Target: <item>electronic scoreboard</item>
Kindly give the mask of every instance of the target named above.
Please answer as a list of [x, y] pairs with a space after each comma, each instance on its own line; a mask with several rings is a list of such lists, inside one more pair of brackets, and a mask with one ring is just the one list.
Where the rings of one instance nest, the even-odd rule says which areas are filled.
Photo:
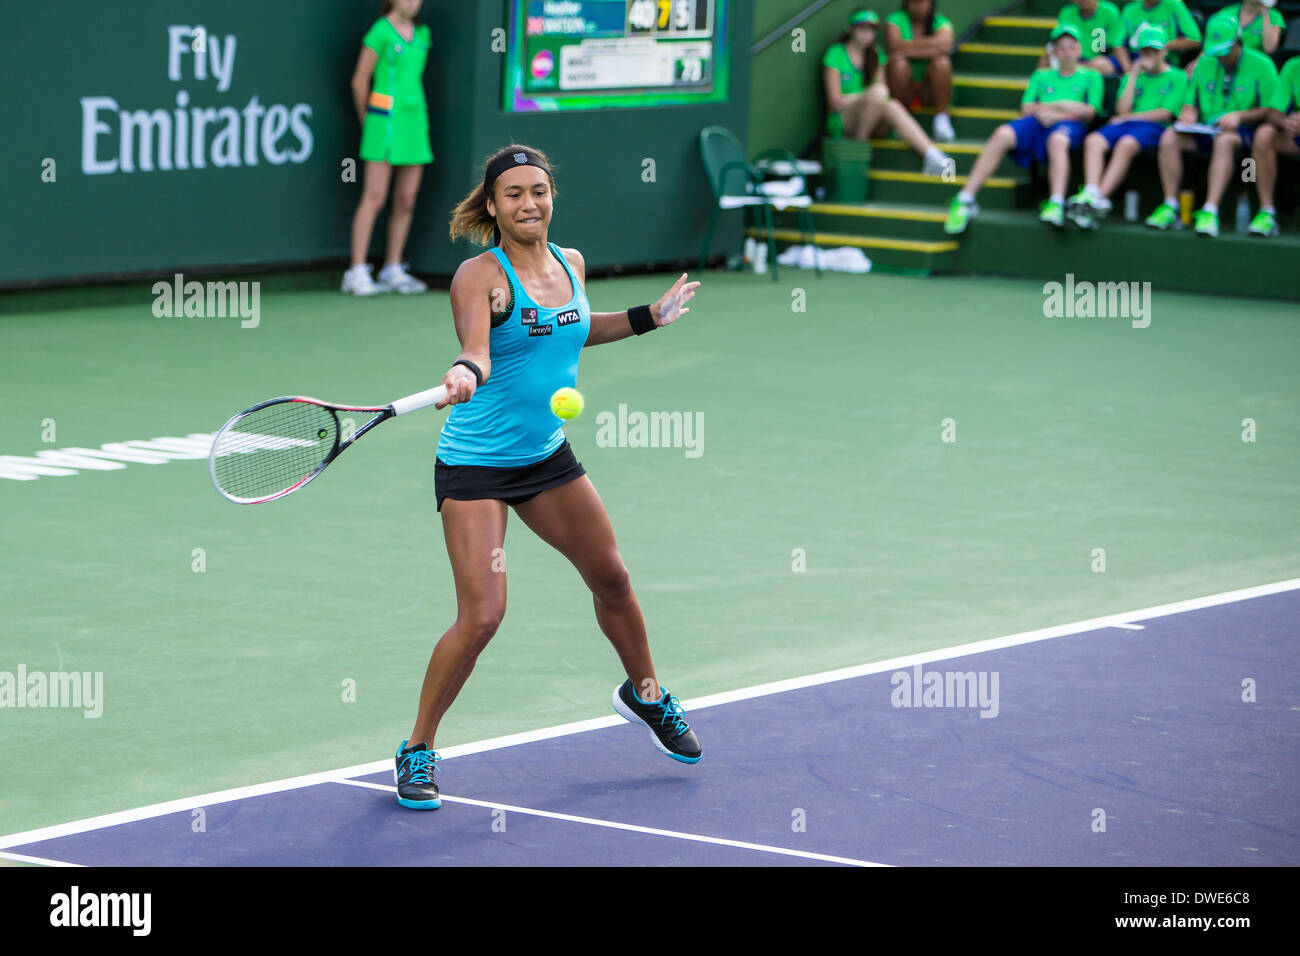
[[642, 107], [727, 101], [729, 68], [726, 40], [726, 0], [510, 0], [503, 107], [508, 112]]

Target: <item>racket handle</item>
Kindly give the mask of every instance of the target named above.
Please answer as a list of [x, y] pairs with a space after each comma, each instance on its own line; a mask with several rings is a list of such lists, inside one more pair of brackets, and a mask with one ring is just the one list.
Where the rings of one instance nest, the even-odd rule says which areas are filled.
[[395, 415], [400, 415], [438, 403], [446, 397], [446, 387], [441, 385], [397, 400], [390, 404]]

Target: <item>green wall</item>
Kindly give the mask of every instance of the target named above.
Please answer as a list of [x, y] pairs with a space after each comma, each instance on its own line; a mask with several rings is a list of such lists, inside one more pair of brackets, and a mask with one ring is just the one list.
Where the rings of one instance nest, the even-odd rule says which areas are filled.
[[[349, 86], [363, 34], [378, 15], [380, 0], [315, 0], [309, 5], [268, 5], [262, 0], [135, 0], [106, 9], [90, 0], [68, 0], [61, 4], [20, 4], [0, 15], [0, 61], [11, 81], [0, 101], [0, 122], [7, 135], [0, 157], [0, 287], [261, 268], [271, 264], [343, 263], [348, 255], [350, 226], [363, 176], [345, 179], [343, 163], [356, 157], [360, 132]], [[710, 122], [727, 126], [745, 140], [749, 113], [749, 60], [754, 10], [751, 0], [728, 0], [727, 27], [732, 56], [730, 101], [718, 104], [509, 116], [500, 109], [504, 62], [494, 33], [505, 24], [506, 0], [426, 0], [421, 18], [432, 27], [434, 47], [425, 74], [435, 163], [426, 170], [407, 254], [415, 270], [449, 276], [472, 249], [447, 241], [449, 212], [477, 181], [484, 156], [513, 141], [537, 145], [555, 160], [560, 194], [551, 239], [583, 250], [591, 269], [693, 260], [706, 227], [711, 199], [699, 159], [697, 132]], [[190, 32], [172, 34], [172, 28], [201, 26], [224, 58], [235, 39], [229, 83], [198, 74]], [[193, 110], [215, 110], [197, 149], [206, 167], [196, 169], [192, 148], [180, 151], [191, 168], [179, 168], [177, 141], [193, 142]], [[715, 250], [738, 248], [740, 216], [729, 216], [715, 242]], [[132, 135], [132, 169], [123, 168], [123, 127], [148, 122], [150, 135]], [[166, 128], [170, 169], [155, 155], [149, 171], [140, 156], [144, 140], [161, 153]], [[386, 221], [380, 217], [371, 250], [376, 259], [382, 251]], [[648, 158], [655, 162], [653, 182], [643, 175]], [[50, 38], [57, 38], [58, 56], [52, 63]]]
[[[800, 24], [805, 33], [803, 52], [794, 50], [795, 38], [791, 36], [773, 43], [753, 58], [749, 148], [752, 155], [769, 148], [783, 147], [799, 153], [814, 145], [824, 128], [824, 98], [821, 88], [820, 61], [827, 47], [837, 39], [853, 11], [866, 5], [884, 16], [899, 8], [898, 0], [835, 0]], [[756, 0], [754, 39], [759, 40], [811, 5], [809, 0]], [[1007, 4], [996, 0], [939, 0], [941, 12], [952, 21], [958, 37], [973, 22]]]

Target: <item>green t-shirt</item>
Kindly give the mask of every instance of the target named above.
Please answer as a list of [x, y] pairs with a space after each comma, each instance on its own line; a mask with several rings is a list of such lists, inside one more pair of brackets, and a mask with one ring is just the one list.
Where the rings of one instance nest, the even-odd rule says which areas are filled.
[[[1136, 77], [1136, 91], [1130, 112], [1136, 113], [1160, 109], [1167, 109], [1176, 117], [1184, 101], [1187, 78], [1185, 71], [1179, 68], [1168, 67], [1159, 74], [1150, 74], [1139, 71]], [[1130, 77], [1127, 73], [1121, 81], [1117, 101], [1123, 97], [1128, 86]]]
[[1266, 102], [1266, 105], [1281, 112], [1285, 115], [1300, 109], [1300, 55], [1291, 58], [1283, 65], [1272, 95]]
[[[885, 18], [885, 23], [891, 23], [898, 27], [900, 32], [900, 39], [904, 41], [910, 41], [914, 39], [912, 23], [905, 10], [897, 10]], [[941, 14], [937, 14], [934, 19], [934, 32], [936, 33], [945, 26], [951, 26], [951, 21]]]
[[428, 25], [416, 24], [411, 42], [406, 41], [386, 17], [381, 17], [372, 26], [363, 39], [363, 45], [376, 52], [379, 58], [374, 72], [372, 90], [376, 94], [393, 97], [392, 112], [427, 111], [424, 94], [423, 75], [431, 43], [431, 33]]
[[835, 43], [827, 51], [822, 60], [822, 65], [836, 70], [840, 75], [840, 90], [842, 94], [847, 95], [862, 92], [867, 84], [863, 74], [852, 62], [844, 43]]
[[1266, 19], [1272, 24], [1280, 28], [1285, 28], [1285, 20], [1276, 9], [1263, 8], [1262, 15], [1258, 16], [1248, 25], [1242, 25], [1240, 20], [1241, 4], [1237, 3], [1218, 11], [1210, 18], [1210, 22], [1219, 17], [1230, 17], [1237, 20], [1240, 26], [1240, 37], [1243, 47], [1263, 51], [1263, 27]]
[[1107, 50], [1120, 47], [1124, 44], [1125, 32], [1119, 8], [1109, 0], [1100, 0], [1093, 16], [1085, 20], [1077, 4], [1069, 4], [1062, 9], [1058, 19], [1058, 25], [1074, 25], [1083, 41], [1083, 58], [1087, 59], [1105, 54]]
[[1160, 27], [1164, 30], [1166, 42], [1182, 38], [1191, 39], [1199, 42], [1203, 40], [1201, 31], [1182, 0], [1161, 0], [1154, 7], [1146, 8], [1141, 0], [1131, 0], [1122, 10], [1122, 19], [1129, 46], [1133, 46], [1139, 29], [1145, 25]]
[[1278, 73], [1271, 59], [1261, 52], [1242, 48], [1235, 72], [1229, 75], [1217, 57], [1202, 56], [1198, 61], [1184, 95], [1184, 105], [1190, 104], [1197, 107], [1200, 123], [1212, 124], [1225, 113], [1253, 109], [1269, 103], [1277, 84]]
[[1099, 112], [1101, 108], [1103, 84], [1101, 74], [1091, 68], [1079, 67], [1068, 76], [1062, 75], [1059, 70], [1039, 69], [1034, 71], [1021, 101], [1022, 105], [1034, 102], [1047, 103], [1062, 101], [1084, 102]]

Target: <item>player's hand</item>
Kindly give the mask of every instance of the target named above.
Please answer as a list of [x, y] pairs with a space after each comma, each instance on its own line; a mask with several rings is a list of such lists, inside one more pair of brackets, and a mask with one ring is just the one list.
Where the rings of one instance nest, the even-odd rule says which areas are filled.
[[1224, 131], [1235, 131], [1239, 128], [1240, 120], [1240, 114], [1235, 112], [1230, 112], [1224, 114], [1218, 118], [1215, 125], [1220, 129]]
[[443, 401], [436, 404], [435, 408], [440, 409], [452, 404], [457, 404], [469, 401], [477, 388], [477, 379], [473, 372], [463, 365], [453, 365], [445, 375], [441, 384], [447, 388], [447, 396]]
[[1286, 117], [1284, 125], [1293, 135], [1300, 135], [1300, 109]]
[[660, 300], [651, 306], [652, 317], [659, 328], [668, 325], [691, 310], [684, 305], [690, 301], [701, 284], [699, 281], [686, 283], [687, 274], [683, 273], [670, 289]]

